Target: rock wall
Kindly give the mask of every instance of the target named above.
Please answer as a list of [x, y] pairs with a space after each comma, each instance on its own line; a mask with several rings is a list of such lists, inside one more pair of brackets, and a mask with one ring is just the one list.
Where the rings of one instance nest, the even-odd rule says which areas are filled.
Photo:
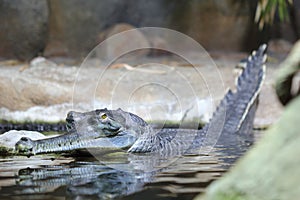
[[27, 1], [9, 0], [0, 0], [0, 57], [12, 58], [16, 58], [22, 60], [28, 60], [34, 57], [39, 53], [43, 51], [47, 40], [48, 28], [48, 18], [49, 14], [48, 9], [48, 5], [46, 0], [31, 0]]
[[212, 0], [208, 1], [201, 1], [193, 0], [188, 3], [184, 9], [184, 13], [179, 10], [180, 14], [176, 19], [179, 21], [176, 28], [182, 31], [201, 43], [206, 48], [212, 50], [225, 50], [238, 51], [253, 47], [258, 42], [256, 25], [253, 22], [255, 6], [255, 1], [246, 2], [244, 1], [234, 1], [230, 0], [220, 1], [216, 1]]
[[189, 35], [199, 42], [208, 49], [213, 50], [231, 50], [235, 51], [252, 49], [259, 42], [256, 26], [253, 22], [253, 15], [255, 11], [255, 1], [234, 1], [230, 0], [218, 1], [214, 0], [204, 1], [194, 0], [190, 1], [158, 0], [149, 1], [145, 0], [136, 1], [132, 0], [123, 1], [119, 0], [101, 0], [103, 1], [91, 0], [87, 1], [81, 0], [63, 0], [65, 1], [54, 0], [48, 1], [44, 0], [12, 1], [2, 0], [0, 3], [0, 40], [1, 44], [0, 51], [0, 57], [28, 60], [38, 54], [48, 57], [53, 56], [67, 56], [79, 58], [85, 57], [89, 51], [97, 45], [97, 36], [104, 30], [118, 23], [127, 23], [137, 27], [153, 26], [170, 28], [180, 31]]

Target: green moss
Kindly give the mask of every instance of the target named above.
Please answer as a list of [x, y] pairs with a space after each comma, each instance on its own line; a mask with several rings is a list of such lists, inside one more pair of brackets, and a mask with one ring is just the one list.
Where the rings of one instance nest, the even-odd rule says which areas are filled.
[[53, 125], [63, 123], [67, 123], [63, 120], [61, 120], [56, 122], [37, 120], [33, 121], [27, 120], [22, 121], [14, 120], [10, 120], [0, 119], [0, 124], [15, 124], [19, 125], [20, 124], [46, 124]]
[[12, 148], [8, 148], [3, 146], [0, 146], [0, 156], [4, 156], [13, 154], [13, 152], [14, 152]]
[[233, 191], [229, 191], [225, 193], [223, 192], [221, 192], [217, 193], [215, 197], [214, 198], [214, 199], [219, 200], [219, 199], [222, 200], [246, 200], [249, 198], [245, 198], [247, 197], [243, 194], [239, 192], [235, 191], [231, 190]]
[[66, 122], [62, 121], [55, 123], [57, 122], [50, 122], [34, 121], [30, 122], [26, 121], [21, 122], [19, 121], [11, 121], [0, 119], [0, 128], [2, 131], [17, 130], [29, 130], [33, 131], [33, 130], [45, 133], [45, 135], [57, 134], [57, 132], [64, 131], [66, 130]]
[[233, 190], [227, 190], [226, 192], [222, 191], [219, 191], [219, 190], [214, 193], [213, 192], [213, 196], [210, 196], [209, 194], [205, 196], [201, 194], [201, 195], [196, 196], [194, 200], [246, 200], [250, 198], [246, 196], [246, 195], [240, 192], [236, 191], [232, 189]]

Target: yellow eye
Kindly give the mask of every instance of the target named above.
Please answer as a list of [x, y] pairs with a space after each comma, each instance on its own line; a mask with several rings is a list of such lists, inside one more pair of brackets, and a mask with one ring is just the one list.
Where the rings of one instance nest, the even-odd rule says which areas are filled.
[[104, 112], [101, 116], [101, 119], [106, 119], [107, 117], [107, 116]]

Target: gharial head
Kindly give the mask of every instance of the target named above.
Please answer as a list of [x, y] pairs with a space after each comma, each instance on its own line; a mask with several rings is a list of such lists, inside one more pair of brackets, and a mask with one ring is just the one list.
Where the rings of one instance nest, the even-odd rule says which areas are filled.
[[92, 148], [114, 150], [123, 149], [127, 149], [133, 146], [136, 142], [143, 134], [152, 133], [152, 128], [142, 119], [136, 115], [119, 109], [116, 110], [101, 109], [82, 113], [72, 111], [68, 113], [66, 120], [67, 121], [68, 133], [60, 136], [39, 140], [32, 140], [26, 137], [21, 138], [16, 144], [15, 147], [17, 152], [28, 156], [43, 153], [59, 152], [83, 149], [94, 149]]
[[90, 139], [98, 139], [99, 146], [103, 147], [112, 148], [127, 148], [133, 145], [134, 142], [143, 134], [152, 128], [141, 118], [129, 112], [126, 112], [121, 109], [114, 110], [110, 110], [106, 109], [99, 109], [88, 112], [78, 112], [70, 111], [67, 115], [66, 119], [68, 132], [78, 134], [83, 140]]

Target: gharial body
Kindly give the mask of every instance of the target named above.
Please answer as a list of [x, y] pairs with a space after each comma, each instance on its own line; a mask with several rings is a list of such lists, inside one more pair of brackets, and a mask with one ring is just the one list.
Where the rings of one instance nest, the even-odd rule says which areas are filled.
[[68, 128], [68, 133], [57, 137], [34, 141], [26, 137], [21, 138], [16, 144], [16, 150], [19, 154], [28, 155], [32, 155], [44, 153], [61, 152], [90, 148], [105, 149], [125, 149], [130, 153], [137, 153], [158, 152], [163, 154], [178, 153], [185, 153], [202, 146], [208, 136], [235, 138], [236, 139], [241, 138], [252, 133], [254, 117], [258, 102], [258, 97], [263, 81], [265, 74], [265, 68], [264, 64], [266, 60], [266, 45], [261, 45], [258, 50], [248, 57], [245, 68], [237, 80], [236, 92], [228, 91], [214, 113], [209, 123], [205, 125], [203, 129], [199, 130], [169, 129], [162, 129], [158, 130], [154, 129], [141, 118], [134, 114], [119, 109], [115, 110], [101, 109], [83, 113], [73, 111], [69, 112], [66, 119]]

